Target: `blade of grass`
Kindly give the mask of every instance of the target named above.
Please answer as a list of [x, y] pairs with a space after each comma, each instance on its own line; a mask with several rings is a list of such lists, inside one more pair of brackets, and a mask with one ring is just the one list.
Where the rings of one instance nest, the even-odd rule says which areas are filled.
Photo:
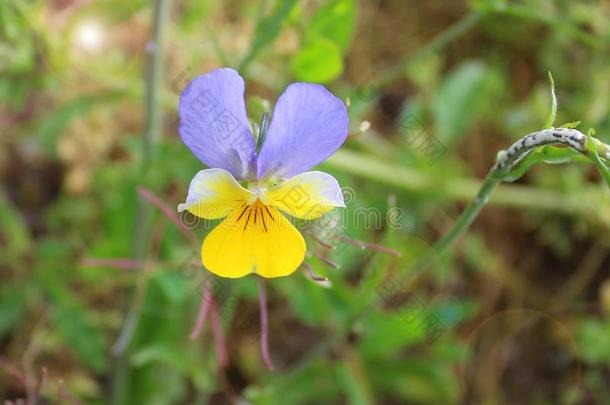
[[[448, 233], [447, 233], [433, 245], [429, 252], [420, 259], [410, 271], [404, 272], [393, 279], [399, 284], [404, 285], [425, 270], [457, 240], [467, 231], [480, 212], [487, 203], [491, 194], [511, 170], [516, 165], [535, 148], [535, 142], [539, 142], [537, 147], [545, 146], [549, 133], [557, 133], [556, 129], [527, 135], [512, 145], [508, 150], [498, 155], [498, 160], [483, 182], [475, 196], [471, 195], [469, 204]], [[419, 183], [415, 187], [429, 187], [431, 179], [425, 179], [402, 167], [390, 167], [389, 171], [385, 171], [388, 167], [384, 166], [385, 162], [374, 162], [371, 168], [360, 159], [346, 159], [337, 153], [331, 160], [335, 163], [335, 167], [347, 167], [351, 169], [366, 168], [359, 173], [369, 176], [379, 176], [378, 180], [386, 179], [408, 189], [413, 186], [409, 182], [403, 183], [396, 181], [402, 173], [408, 176], [408, 180], [414, 180]], [[378, 295], [369, 304], [364, 306], [358, 311], [332, 336], [315, 346], [304, 355], [299, 366], [304, 366], [317, 357], [324, 355], [346, 339], [354, 324], [364, 316], [380, 306], [389, 297]], [[585, 135], [576, 130], [564, 128], [561, 132], [560, 142], [572, 147], [580, 153], [585, 153]], [[583, 202], [582, 192], [574, 201], [567, 200], [565, 195], [553, 195], [554, 205], [560, 206], [569, 201], [570, 211], [577, 209], [584, 212], [591, 212], [588, 204]], [[377, 173], [376, 169], [382, 168], [384, 173]], [[300, 367], [294, 367], [293, 372], [297, 371]]]
[[546, 122], [544, 128], [552, 128], [556, 120], [557, 110], [557, 99], [555, 91], [555, 86], [553, 77], [551, 72], [549, 70], [548, 74], [550, 85], [551, 94], [552, 102], [551, 110]]
[[[155, 0], [154, 6], [152, 38], [148, 48], [151, 53], [149, 75], [146, 79], [146, 95], [145, 99], [146, 117], [146, 124], [142, 139], [142, 160], [140, 166], [140, 173], [146, 173], [149, 168], [153, 149], [160, 136], [161, 128], [161, 94], [162, 90], [164, 61], [163, 42], [164, 34], [170, 9], [170, 0]], [[113, 403], [118, 404], [125, 403], [126, 393], [128, 387], [129, 371], [127, 365], [126, 351], [133, 336], [141, 315], [143, 294], [146, 288], [146, 280], [140, 278], [136, 285], [126, 319], [118, 339], [113, 349], [117, 356], [113, 381]], [[150, 207], [141, 197], [137, 202], [133, 255], [135, 260], [142, 261], [146, 250]]]
[[587, 134], [586, 148], [589, 154], [591, 160], [598, 170], [602, 178], [605, 182], [609, 190], [610, 188], [610, 171], [606, 165], [602, 161], [599, 155], [598, 146], [593, 137], [594, 130], [590, 129]]
[[240, 64], [238, 70], [244, 77], [250, 64], [261, 50], [276, 39], [279, 34], [284, 21], [297, 3], [297, 0], [281, 0], [276, 2], [275, 6], [269, 15], [260, 19], [258, 22], [252, 43], [246, 55]]

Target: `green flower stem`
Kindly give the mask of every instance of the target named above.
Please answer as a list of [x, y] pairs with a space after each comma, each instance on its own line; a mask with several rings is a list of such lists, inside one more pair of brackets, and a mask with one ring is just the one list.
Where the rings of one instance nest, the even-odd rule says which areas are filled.
[[[424, 257], [417, 262], [411, 271], [403, 272], [397, 280], [402, 284], [427, 268], [461, 236], [467, 231], [488, 201], [519, 207], [528, 207], [554, 210], [570, 214], [592, 212], [585, 196], [582, 192], [576, 198], [549, 191], [541, 192], [531, 187], [502, 185], [491, 199], [492, 193], [500, 184], [508, 173], [534, 149], [549, 144], [547, 136], [552, 134], [552, 129], [538, 132], [544, 135], [524, 144], [524, 139], [538, 133], [528, 135], [516, 142], [506, 151], [498, 154], [498, 160], [482, 183], [460, 179], [452, 180], [453, 188], [443, 184], [441, 191], [455, 198], [471, 201], [450, 231], [437, 242]], [[336, 153], [325, 165], [334, 168], [399, 187], [403, 189], [422, 192], [439, 184], [432, 176], [428, 177], [414, 170], [393, 165], [381, 160], [361, 153], [344, 150]], [[325, 355], [346, 340], [355, 322], [382, 304], [384, 299], [380, 295], [369, 305], [365, 305], [355, 313], [339, 328], [330, 336], [307, 352], [299, 366], [286, 373], [286, 378], [296, 374], [317, 358]], [[585, 145], [579, 139], [585, 135], [576, 131], [566, 133], [557, 142], [569, 146], [586, 155]], [[607, 160], [610, 148], [596, 139], [592, 139], [596, 142], [599, 155]], [[601, 199], [603, 195], [586, 192], [586, 194]], [[576, 143], [569, 140], [570, 134], [576, 136]]]
[[[609, 147], [594, 138], [596, 155], [589, 156], [591, 152], [587, 147], [586, 136], [576, 129], [568, 128], [551, 128], [527, 135], [517, 141], [507, 150], [499, 153], [495, 164], [481, 184], [468, 181], [455, 179], [450, 183], [439, 184], [437, 180], [418, 173], [410, 169], [393, 166], [377, 159], [358, 155], [357, 153], [342, 151], [329, 160], [326, 164], [337, 169], [348, 169], [350, 173], [362, 175], [410, 190], [423, 191], [436, 188], [451, 196], [470, 201], [454, 225], [408, 272], [404, 272], [397, 277], [397, 282], [403, 284], [408, 281], [416, 280], [417, 276], [427, 268], [469, 229], [500, 183], [510, 178], [511, 171], [533, 151], [543, 146], [557, 144], [567, 146], [588, 157], [593, 161], [601, 165], [601, 158], [607, 159]], [[595, 205], [585, 202], [590, 200], [581, 193], [577, 196], [572, 196], [520, 186], [504, 186], [496, 195], [496, 202], [519, 207], [531, 207], [562, 212], [568, 214], [590, 214], [598, 211], [588, 208]], [[378, 296], [372, 305], [365, 308], [353, 320], [382, 304], [384, 297]], [[590, 196], [600, 201], [604, 196], [599, 194]], [[472, 190], [478, 186], [478, 193]]]
[[[152, 38], [148, 45], [148, 50], [151, 54], [148, 75], [146, 79], [145, 107], [146, 111], [146, 122], [142, 140], [142, 158], [139, 169], [142, 175], [147, 175], [155, 145], [160, 137], [162, 108], [161, 101], [162, 93], [164, 53], [162, 41], [170, 8], [170, 0], [155, 0], [152, 28], [153, 28]], [[126, 353], [140, 319], [147, 285], [146, 275], [141, 274], [136, 284], [129, 310], [119, 337], [113, 348], [113, 352], [117, 357], [113, 382], [113, 404], [121, 404], [127, 402], [126, 394], [129, 376], [127, 362]], [[133, 254], [134, 258], [143, 263], [147, 245], [150, 212], [148, 204], [141, 198], [137, 202]]]
[[[364, 103], [365, 109], [372, 105], [380, 95], [383, 88], [395, 80], [403, 76], [409, 67], [413, 64], [425, 58], [430, 55], [440, 51], [453, 41], [460, 37], [477, 25], [484, 15], [476, 10], [468, 13], [445, 30], [441, 32], [415, 52], [407, 55], [391, 67], [380, 72], [372, 71], [373, 75], [364, 83], [349, 94], [348, 98], [353, 100], [366, 99]], [[363, 98], [361, 93], [364, 89], [367, 95]]]
[[[528, 135], [516, 142], [506, 151], [499, 153], [497, 161], [481, 184], [477, 193], [470, 194], [475, 183], [460, 181], [459, 188], [465, 188], [453, 195], [470, 199], [474, 197], [449, 232], [442, 237], [413, 267], [410, 271], [401, 273], [396, 279], [404, 288], [412, 288], [413, 284], [405, 285], [407, 281], [416, 279], [417, 275], [426, 269], [459, 238], [467, 231], [490, 198], [492, 193], [508, 175], [509, 172], [533, 150], [539, 147], [550, 144], [549, 140], [557, 130], [552, 128]], [[377, 159], [361, 156], [354, 152], [339, 152], [328, 162], [330, 166], [340, 169], [348, 169], [350, 173], [362, 175], [410, 190], [418, 190], [436, 184], [432, 178], [424, 178], [415, 172], [405, 168], [395, 167]], [[518, 203], [514, 206], [545, 208], [569, 207], [565, 213], [582, 213], [590, 211], [590, 205], [584, 202], [582, 192], [575, 200], [571, 197], [549, 192], [538, 196], [535, 189], [517, 192], [518, 199], [511, 195], [519, 188], [512, 189], [504, 186], [494, 195], [498, 196], [502, 191], [502, 196], [499, 200], [503, 203]], [[346, 339], [354, 324], [359, 319], [384, 303], [384, 297], [378, 295], [371, 305], [366, 305], [351, 316], [343, 326], [321, 344], [313, 348], [304, 359], [303, 364], [326, 353]], [[558, 131], [564, 133], [554, 139], [554, 143], [564, 144], [586, 155], [585, 135], [578, 131], [566, 128]], [[598, 154], [607, 159], [608, 145], [603, 144], [598, 147]], [[542, 205], [538, 200], [531, 200], [532, 196], [548, 198], [549, 207], [545, 201]], [[404, 174], [406, 182], [401, 182], [396, 178]], [[522, 197], [527, 197], [530, 202], [526, 204]]]
[[385, 71], [370, 84], [375, 87], [382, 87], [402, 76], [407, 68], [411, 64], [424, 58], [429, 55], [439, 51], [446, 47], [450, 43], [463, 35], [477, 25], [483, 16], [482, 12], [476, 11], [472, 11], [450, 26], [445, 30], [441, 32], [429, 42], [415, 53], [406, 56], [393, 66]]
[[488, 201], [491, 194], [501, 182], [501, 181], [495, 174], [493, 169], [485, 179], [476, 197], [471, 201], [450, 230], [442, 238], [437, 241], [427, 254], [416, 263], [412, 271], [407, 274], [411, 277], [414, 275], [430, 266], [435, 259], [444, 252], [463, 234], [468, 230]]
[[[469, 203], [452, 228], [439, 240], [432, 247], [414, 266], [411, 271], [402, 273], [398, 278], [399, 283], [413, 278], [426, 269], [456, 241], [467, 231], [477, 217], [481, 210], [487, 203], [496, 187], [508, 177], [512, 169], [522, 161], [529, 153], [538, 148], [546, 145], [559, 144], [570, 147], [579, 152], [586, 155], [590, 153], [586, 144], [587, 137], [578, 130], [569, 128], [551, 128], [527, 135], [516, 142], [507, 150], [499, 153], [496, 163], [489, 172], [474, 199]], [[555, 201], [555, 205], [562, 205], [564, 197]], [[599, 155], [590, 158], [599, 159]], [[584, 204], [587, 209], [590, 207]], [[378, 297], [379, 301], [383, 297]]]

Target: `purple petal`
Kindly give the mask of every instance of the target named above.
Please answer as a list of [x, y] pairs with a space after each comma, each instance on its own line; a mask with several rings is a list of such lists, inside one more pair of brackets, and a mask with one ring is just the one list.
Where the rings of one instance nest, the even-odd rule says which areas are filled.
[[200, 76], [194, 79], [181, 94], [179, 106], [180, 124], [179, 132], [183, 141], [198, 159], [211, 168], [221, 168], [227, 170], [236, 178], [240, 179], [248, 177], [249, 173], [253, 173], [255, 161], [255, 144], [250, 129], [244, 101], [244, 82], [237, 72], [228, 68], [222, 68]]
[[277, 101], [268, 133], [258, 157], [257, 164], [257, 178], [272, 176], [287, 178], [306, 171], [325, 160], [335, 152], [344, 142], [348, 134], [348, 121], [347, 110], [343, 102], [332, 94], [321, 85], [306, 83], [294, 83], [289, 85]]

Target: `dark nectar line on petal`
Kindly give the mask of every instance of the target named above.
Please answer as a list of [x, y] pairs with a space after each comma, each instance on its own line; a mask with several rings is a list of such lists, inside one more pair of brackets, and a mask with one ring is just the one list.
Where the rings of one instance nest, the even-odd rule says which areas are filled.
[[244, 226], [244, 230], [246, 230], [246, 228], [249, 223], [251, 217], [252, 211], [252, 207], [248, 207], [249, 212], [245, 223]]
[[264, 207], [266, 211], [270, 217], [272, 221], [275, 221], [275, 219], [270, 211], [267, 206], [264, 206]]
[[[236, 221], [236, 222], [240, 221], [240, 220], [243, 216], [246, 211], [249, 207], [246, 205], [239, 216], [238, 217]], [[245, 203], [244, 204], [245, 206]]]
[[261, 213], [261, 218], [263, 227], [265, 232], [267, 232], [268, 231], [265, 220], [264, 213], [264, 212], [262, 208], [260, 209]]

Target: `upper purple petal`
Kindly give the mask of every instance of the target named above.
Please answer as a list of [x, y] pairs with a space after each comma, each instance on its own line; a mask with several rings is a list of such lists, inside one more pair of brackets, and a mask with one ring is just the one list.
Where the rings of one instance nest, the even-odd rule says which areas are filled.
[[191, 82], [181, 94], [179, 106], [180, 124], [179, 131], [183, 141], [197, 157], [210, 168], [221, 168], [227, 170], [237, 179], [248, 178], [249, 172], [253, 174], [255, 161], [255, 143], [249, 127], [244, 98], [244, 82], [237, 72], [228, 68], [222, 68], [197, 77]]
[[325, 160], [335, 152], [344, 142], [348, 134], [348, 118], [346, 106], [341, 100], [333, 95], [324, 87], [318, 84], [302, 83], [293, 83], [287, 87], [276, 103], [268, 133], [260, 151], [257, 161], [257, 179], [272, 175], [282, 178], [289, 178], [306, 171]]

